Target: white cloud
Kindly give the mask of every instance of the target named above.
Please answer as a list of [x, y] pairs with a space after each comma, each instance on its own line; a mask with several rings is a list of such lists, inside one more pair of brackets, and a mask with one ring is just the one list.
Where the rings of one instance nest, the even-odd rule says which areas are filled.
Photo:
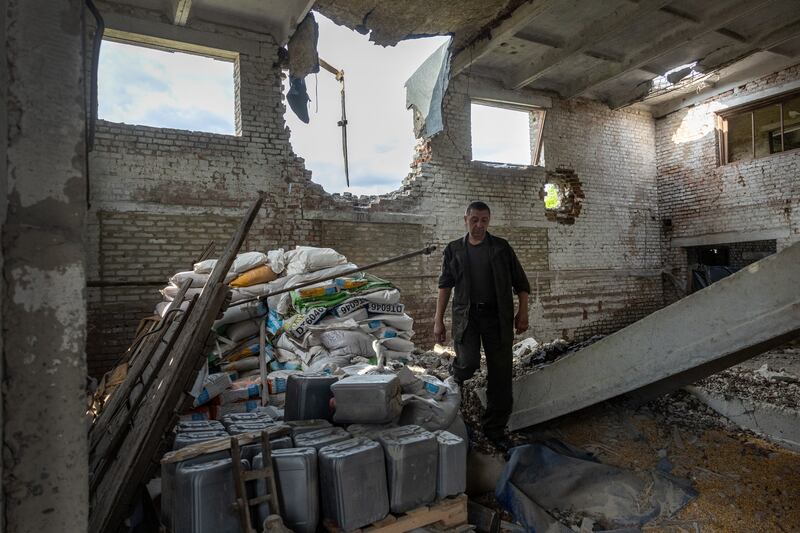
[[291, 141], [294, 151], [306, 160], [306, 167], [312, 170], [312, 179], [330, 192], [350, 191], [354, 194], [379, 194], [397, 189], [408, 174], [415, 142], [411, 111], [405, 108], [405, 82], [425, 59], [444, 43], [449, 37], [435, 37], [403, 41], [394, 47], [381, 47], [368, 41], [368, 37], [337, 25], [315, 12], [320, 29], [318, 50], [321, 58], [345, 73], [348, 124], [347, 128], [351, 188], [346, 188], [341, 143], [341, 130], [337, 124], [341, 115], [339, 84], [331, 74], [324, 70], [305, 78], [309, 95], [310, 124], [303, 123], [288, 109], [285, 117], [291, 130]]
[[115, 122], [231, 134], [235, 133], [234, 118], [234, 83], [232, 62], [177, 52], [170, 52], [104, 40], [101, 50], [99, 70], [98, 117]]

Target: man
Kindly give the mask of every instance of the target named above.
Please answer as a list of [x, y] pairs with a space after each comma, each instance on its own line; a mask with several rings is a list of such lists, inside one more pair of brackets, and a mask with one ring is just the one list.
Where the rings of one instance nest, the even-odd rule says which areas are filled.
[[[487, 438], [499, 445], [505, 444], [504, 429], [512, 409], [512, 349], [514, 329], [518, 334], [528, 330], [528, 298], [530, 287], [524, 271], [514, 251], [506, 240], [489, 234], [490, 208], [485, 202], [475, 201], [467, 207], [464, 218], [468, 233], [462, 238], [450, 242], [444, 251], [435, 319], [434, 336], [437, 342], [443, 343], [446, 339], [444, 315], [453, 287], [455, 291], [452, 308], [452, 334], [456, 355], [453, 365], [454, 379], [460, 384], [471, 378], [480, 365], [480, 348], [483, 344], [488, 370], [487, 408], [481, 424]], [[515, 316], [512, 290], [518, 296], [519, 308]]]

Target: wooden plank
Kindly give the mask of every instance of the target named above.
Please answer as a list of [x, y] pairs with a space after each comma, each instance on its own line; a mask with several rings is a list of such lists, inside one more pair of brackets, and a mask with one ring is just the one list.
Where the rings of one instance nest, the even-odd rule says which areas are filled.
[[190, 304], [186, 314], [180, 316], [171, 324], [164, 338], [153, 355], [149, 363], [142, 372], [141, 389], [137, 396], [135, 386], [126, 397], [122, 398], [122, 404], [115, 417], [111, 419], [107, 430], [90, 454], [90, 491], [94, 491], [102, 480], [107, 469], [116, 456], [118, 451], [130, 432], [134, 428], [132, 423], [135, 419], [142, 404], [139, 400], [145, 397], [160, 373], [167, 360], [174, 344], [181, 333], [186, 323], [186, 318], [191, 311], [195, 304], [196, 296]]
[[144, 483], [164, 434], [170, 430], [175, 418], [176, 410], [190, 402], [189, 390], [205, 357], [205, 343], [214, 322], [229, 294], [229, 289], [224, 283], [224, 279], [260, 209], [263, 199], [259, 198], [248, 210], [236, 232], [231, 238], [224, 253], [216, 265], [203, 291], [190, 311], [185, 314], [186, 321], [155, 382], [142, 398], [142, 405], [132, 422], [133, 430], [129, 432], [112, 463], [92, 494], [89, 530], [93, 533], [116, 531], [128, 515], [137, 490]]
[[[144, 370], [150, 361], [154, 353], [162, 344], [163, 339], [172, 323], [166, 314], [162, 325], [162, 330], [145, 338], [141, 344], [140, 354], [146, 356], [134, 355], [131, 359], [131, 365], [125, 380], [122, 385], [118, 387], [89, 431], [90, 454], [95, 448], [99, 442], [107, 433], [111, 420], [116, 417], [121, 406], [128, 401], [131, 390], [140, 379]], [[173, 304], [177, 301], [179, 306], [192, 281], [187, 279], [180, 287]], [[167, 310], [173, 308], [171, 303]]]
[[[385, 519], [356, 531], [364, 533], [406, 533], [415, 529], [430, 525], [436, 524], [446, 528], [453, 528], [467, 523], [468, 517], [467, 506], [468, 498], [464, 493], [454, 498], [447, 499], [430, 506], [423, 506], [410, 511], [400, 516], [388, 515]], [[339, 528], [327, 521], [323, 524], [330, 533], [345, 533]]]
[[[220, 437], [220, 438], [188, 446], [181, 449], [167, 453], [161, 460], [161, 465], [179, 462], [197, 457], [203, 455], [222, 451], [226, 451], [230, 449], [230, 437]], [[290, 434], [290, 430], [289, 426], [285, 424], [276, 424], [265, 429], [271, 437], [277, 437]], [[241, 446], [259, 441], [261, 433], [259, 432], [240, 433], [236, 438]]]

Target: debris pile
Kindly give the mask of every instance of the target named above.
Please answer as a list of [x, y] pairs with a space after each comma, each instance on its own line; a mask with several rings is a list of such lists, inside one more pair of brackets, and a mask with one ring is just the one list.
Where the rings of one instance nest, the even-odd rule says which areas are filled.
[[743, 366], [735, 366], [708, 377], [699, 382], [698, 386], [713, 392], [725, 395], [793, 409], [800, 410], [800, 377], [781, 368], [774, 368], [765, 363], [755, 371]]
[[[244, 522], [231, 504], [240, 492], [228, 482], [238, 469], [232, 446], [223, 444], [235, 436], [246, 439], [241, 449], [242, 471], [265, 469], [261, 443], [249, 436], [268, 431], [284, 523], [294, 531], [315, 531], [324, 519], [349, 531], [383, 519], [390, 513], [402, 513], [439, 500], [443, 505], [466, 489], [467, 431], [459, 415], [460, 393], [452, 379], [440, 379], [414, 364], [413, 319], [405, 313], [398, 289], [390, 282], [368, 274], [352, 272], [358, 268], [332, 249], [300, 247], [292, 251], [248, 252], [238, 256], [227, 278], [232, 294], [228, 309], [214, 322], [207, 361], [194, 387], [195, 408], [184, 414], [175, 429], [172, 449], [162, 460], [162, 522], [175, 531], [193, 519], [190, 530], [221, 530]], [[185, 278], [202, 285], [214, 260], [197, 263], [193, 271], [176, 274], [162, 291], [165, 299], [156, 309], [161, 314], [179, 293], [178, 288]], [[252, 508], [248, 518], [256, 530], [276, 510], [264, 504]], [[269, 493], [266, 484], [254, 484], [245, 491], [265, 496]], [[192, 287], [184, 298], [191, 298], [203, 287]], [[195, 451], [220, 448], [225, 450], [197, 455]]]
[[[259, 404], [262, 386], [267, 386], [268, 404], [278, 408], [284, 407], [287, 376], [300, 371], [340, 374], [344, 368], [354, 363], [402, 362], [408, 359], [413, 349], [413, 321], [400, 301], [400, 291], [390, 282], [363, 272], [352, 273], [359, 268], [333, 249], [299, 246], [291, 251], [247, 252], [238, 255], [226, 279], [231, 289], [231, 304], [213, 326], [213, 346], [208, 355], [208, 364], [198, 379], [194, 391], [196, 409], [186, 416], [195, 419], [219, 419], [227, 413], [253, 411]], [[216, 260], [210, 259], [195, 264], [193, 271], [176, 273], [161, 292], [165, 300], [157, 305], [156, 312], [162, 315], [178, 293], [180, 284], [188, 278], [192, 283], [180, 306], [185, 307], [193, 296], [201, 291]], [[263, 348], [268, 373], [265, 384], [261, 383], [259, 353]], [[264, 325], [264, 338], [259, 338]]]

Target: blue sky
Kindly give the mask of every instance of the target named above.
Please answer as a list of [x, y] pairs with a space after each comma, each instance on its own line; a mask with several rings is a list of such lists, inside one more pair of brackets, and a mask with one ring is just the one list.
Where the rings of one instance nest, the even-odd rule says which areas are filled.
[[[330, 192], [351, 192], [355, 194], [381, 194], [398, 188], [408, 173], [414, 146], [411, 111], [406, 109], [404, 83], [424, 60], [449, 38], [434, 37], [404, 41], [393, 47], [382, 47], [369, 42], [368, 38], [316, 14], [320, 29], [319, 56], [345, 72], [348, 124], [348, 140], [351, 188], [345, 185], [341, 144], [339, 83], [326, 70], [306, 78], [310, 99], [310, 124], [304, 124], [287, 108], [286, 121], [291, 131], [291, 141], [294, 151], [305, 160], [314, 180]], [[100, 58], [99, 81], [99, 117], [109, 121], [229, 134], [234, 134], [233, 63], [182, 53], [165, 51], [104, 41]], [[503, 119], [502, 110], [473, 106], [473, 128], [476, 142], [474, 159], [528, 164], [517, 159], [529, 157], [526, 119], [512, 113]]]

